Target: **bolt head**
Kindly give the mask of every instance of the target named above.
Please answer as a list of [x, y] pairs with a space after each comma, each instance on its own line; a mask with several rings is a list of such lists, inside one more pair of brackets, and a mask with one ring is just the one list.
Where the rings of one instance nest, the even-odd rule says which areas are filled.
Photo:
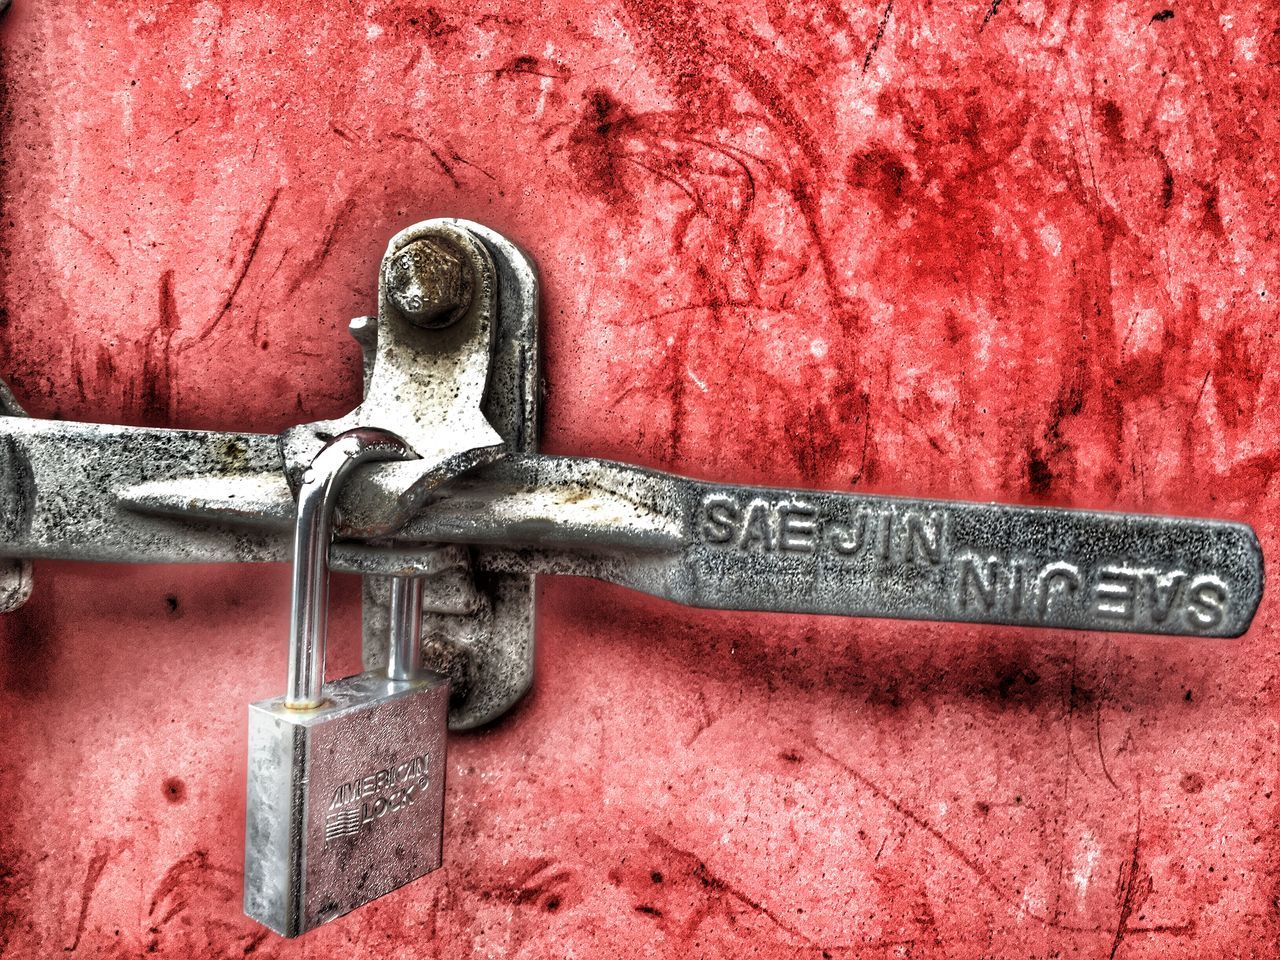
[[401, 315], [415, 325], [428, 328], [440, 328], [448, 326], [460, 319], [471, 302], [474, 282], [471, 268], [463, 254], [447, 243], [436, 239], [420, 239], [407, 244], [394, 254], [386, 268], [385, 289], [392, 304]]

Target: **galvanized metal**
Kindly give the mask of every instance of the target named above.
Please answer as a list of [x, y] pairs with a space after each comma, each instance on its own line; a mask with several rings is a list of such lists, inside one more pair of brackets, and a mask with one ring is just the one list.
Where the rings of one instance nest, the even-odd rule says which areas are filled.
[[[480, 566], [491, 566], [482, 547], [417, 545], [406, 571], [430, 575], [424, 586], [423, 659], [426, 666], [451, 678], [450, 728], [468, 730], [502, 715], [530, 688], [533, 678], [534, 626], [534, 577], [526, 572], [477, 572]], [[509, 453], [536, 452], [540, 385], [538, 339], [538, 276], [532, 259], [507, 238], [480, 224], [462, 220], [437, 221], [472, 235], [484, 245], [494, 263], [498, 307], [488, 384], [481, 406], [482, 412], [503, 440]], [[385, 664], [390, 586], [385, 576], [364, 576], [364, 663], [368, 670]], [[366, 388], [373, 369], [377, 339], [377, 320], [365, 318], [352, 322], [352, 332], [364, 350]], [[343, 559], [372, 561], [361, 572], [378, 570], [381, 561], [369, 549]], [[434, 297], [450, 299], [437, 285]]]
[[511, 460], [490, 472], [512, 483], [477, 510], [480, 490], [450, 491], [406, 530], [407, 537], [429, 533], [436, 540], [481, 543], [499, 537], [514, 549], [493, 555], [499, 569], [522, 569], [592, 576], [694, 606], [1001, 624], [1210, 637], [1235, 637], [1247, 630], [1261, 598], [1264, 574], [1260, 544], [1248, 525], [1212, 520], [736, 486], [697, 481], [601, 461], [541, 458]]
[[[264, 521], [282, 530], [292, 522], [293, 504], [284, 476], [298, 473], [328, 433], [317, 426], [288, 433], [293, 462], [286, 468], [277, 438], [260, 434], [221, 434], [42, 421], [19, 426], [0, 416], [0, 454], [12, 448], [13, 456], [0, 461], [0, 556], [39, 557], [71, 556], [125, 562], [279, 561], [289, 557], [286, 543], [253, 527]], [[477, 583], [469, 549], [418, 543], [400, 565], [379, 559], [377, 550], [352, 541], [333, 546], [332, 568], [365, 574], [364, 657], [367, 669], [386, 665], [389, 587], [385, 577], [399, 572], [429, 575], [424, 616], [426, 666], [451, 675], [468, 696], [455, 696], [449, 722], [456, 729], [472, 728], [501, 714], [531, 686], [533, 665], [533, 575], [526, 573], [488, 573]], [[535, 451], [539, 386], [537, 332], [538, 281], [533, 261], [512, 242], [480, 224], [444, 218], [402, 232], [404, 238], [431, 231], [480, 243], [493, 267], [491, 292], [496, 303], [487, 381], [479, 409], [510, 452]], [[348, 329], [363, 349], [366, 394], [370, 392], [382, 342], [380, 316], [353, 319]], [[0, 568], [0, 610], [15, 609], [25, 601], [33, 581], [28, 558]], [[423, 421], [430, 418], [438, 383], [408, 389], [397, 402]], [[442, 332], [420, 329], [396, 316], [392, 321], [405, 339], [440, 337]], [[0, 393], [4, 413], [21, 416], [23, 411], [5, 390]], [[155, 489], [161, 514], [148, 515], [148, 489]], [[206, 500], [218, 515], [205, 523], [199, 514]], [[347, 501], [339, 523], [360, 513]], [[468, 323], [465, 317], [442, 335], [455, 336]], [[352, 485], [363, 483], [370, 468], [362, 469]], [[141, 499], [137, 511], [130, 506], [133, 490]]]
[[449, 326], [458, 321], [471, 303], [474, 294], [475, 273], [458, 249], [448, 242], [428, 237], [403, 243], [387, 261], [384, 270], [384, 286], [389, 302], [399, 314], [418, 326], [435, 329]]
[[[1262, 593], [1263, 573], [1259, 543], [1249, 526], [1222, 521], [734, 486], [692, 480], [621, 464], [582, 458], [515, 455], [439, 489], [434, 501], [380, 548], [335, 543], [334, 568], [389, 575], [433, 568], [437, 552], [411, 544], [454, 543], [484, 546], [476, 564], [484, 570], [570, 573], [593, 576], [691, 605], [1230, 637], [1246, 630]], [[278, 474], [253, 479], [257, 508], [250, 517], [242, 508], [246, 475], [233, 476], [221, 495], [214, 475], [202, 474], [203, 498], [192, 500], [187, 479], [178, 476], [175, 495], [160, 480], [124, 486], [109, 509], [90, 505], [87, 477], [59, 470], [46, 479], [38, 458], [32, 461], [36, 495], [27, 505], [23, 537], [0, 542], [0, 554], [150, 562], [282, 560], [291, 496]], [[226, 436], [181, 436], [181, 456], [166, 461], [173, 471], [208, 465]], [[15, 441], [22, 450], [35, 448], [41, 421], [16, 421]], [[136, 434], [135, 450], [158, 432], [113, 427]], [[70, 424], [48, 425], [64, 448]], [[261, 443], [239, 434], [233, 440], [253, 452]], [[76, 538], [75, 530], [101, 530], [101, 537]], [[1176, 615], [1165, 609], [1170, 602], [1191, 604]], [[167, 466], [157, 450], [152, 469]], [[178, 438], [167, 437], [165, 449], [172, 451]]]
[[[515, 455], [441, 488], [433, 502], [382, 547], [335, 542], [330, 563], [336, 569], [386, 576], [444, 572], [468, 561], [423, 544], [471, 544], [477, 569], [526, 578], [536, 572], [593, 576], [691, 605], [1224, 637], [1246, 631], [1264, 589], [1260, 546], [1250, 527], [1230, 522], [718, 485], [597, 460]], [[278, 472], [244, 472], [272, 458], [271, 437], [107, 427], [0, 418], [0, 428], [30, 468], [29, 482], [6, 485], [8, 525], [0, 549], [2, 556], [144, 562], [275, 561], [287, 559], [291, 495]], [[518, 670], [509, 689], [492, 686], [490, 704], [455, 725], [496, 717], [527, 684], [528, 671]], [[482, 667], [486, 645], [502, 646], [500, 631], [475, 639], [476, 623], [464, 614], [457, 630]], [[519, 623], [517, 665], [527, 662], [529, 620]], [[96, 476], [70, 466], [95, 462]]]

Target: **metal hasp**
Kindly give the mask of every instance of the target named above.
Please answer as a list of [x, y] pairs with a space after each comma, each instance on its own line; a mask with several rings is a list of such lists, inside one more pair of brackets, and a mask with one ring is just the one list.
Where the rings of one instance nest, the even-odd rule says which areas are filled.
[[480, 464], [492, 462], [505, 453], [504, 441], [482, 412], [482, 401], [487, 391], [498, 315], [499, 290], [494, 259], [479, 238], [460, 224], [435, 219], [409, 228], [392, 237], [380, 269], [378, 317], [356, 320], [352, 329], [366, 354], [365, 398], [356, 409], [342, 418], [288, 428], [280, 437], [287, 476], [293, 484], [329, 438], [360, 426], [388, 430], [403, 438], [417, 455], [413, 460], [367, 468], [345, 492], [341, 505], [344, 530], [353, 536], [375, 536], [396, 530], [420, 508], [429, 492], [443, 481]]
[[[121, 562], [255, 562], [288, 560], [295, 496], [306, 466], [330, 438], [352, 427], [374, 426], [395, 431], [413, 448], [413, 460], [358, 467], [339, 498], [339, 533], [350, 538], [331, 547], [330, 568], [364, 574], [364, 658], [367, 669], [381, 668], [387, 661], [388, 612], [420, 598], [422, 647], [428, 665], [451, 678], [454, 695], [449, 721], [454, 729], [474, 727], [501, 715], [530, 688], [533, 668], [533, 576], [528, 572], [500, 570], [486, 548], [397, 541], [414, 555], [384, 563], [370, 558], [389, 554], [388, 541], [365, 547], [369, 537], [398, 527], [443, 478], [508, 454], [532, 454], [536, 449], [538, 388], [537, 279], [532, 260], [502, 235], [470, 221], [437, 218], [408, 228], [392, 238], [379, 271], [379, 315], [352, 320], [349, 330], [363, 351], [365, 400], [345, 418], [293, 427], [280, 436], [128, 427], [30, 419], [0, 382], [0, 611], [18, 609], [31, 593], [31, 558], [105, 559]], [[392, 598], [392, 585], [401, 574], [418, 580], [403, 597]], [[165, 504], [157, 512], [132, 497], [149, 489]], [[217, 517], [199, 516], [205, 502], [216, 504]]]
[[5, 395], [0, 420], [0, 559], [12, 559], [0, 598], [15, 607], [30, 587], [27, 559], [43, 557], [142, 562], [278, 561], [288, 559], [296, 488], [308, 458], [334, 434], [356, 426], [380, 426], [404, 435], [418, 459], [357, 467], [343, 495], [330, 566], [365, 575], [364, 665], [371, 670], [387, 664], [389, 631], [421, 601], [423, 661], [451, 679], [450, 728], [467, 729], [499, 718], [532, 683], [535, 574], [587, 575], [690, 605], [1207, 637], [1236, 637], [1248, 628], [1264, 590], [1261, 549], [1250, 526], [1223, 521], [735, 486], [674, 476], [610, 461], [536, 454], [538, 385], [537, 280], [531, 260], [501, 234], [465, 220], [431, 220], [396, 234], [381, 265], [377, 317], [353, 320], [351, 328], [365, 355], [365, 401], [349, 416], [272, 435], [166, 430], [31, 420]]
[[[444, 680], [401, 664], [396, 671], [371, 671], [324, 685], [328, 589], [327, 559], [336, 494], [354, 468], [370, 460], [407, 462], [412, 454], [400, 439], [383, 431], [360, 427], [344, 432], [324, 446], [304, 473], [295, 524], [293, 592], [287, 693], [249, 706], [244, 895], [245, 914], [289, 938], [334, 919], [441, 866], [448, 687]], [[406, 645], [393, 629], [391, 645]]]
[[[534, 666], [534, 573], [502, 569], [491, 548], [481, 545], [443, 544], [428, 537], [405, 542], [400, 532], [409, 518], [400, 519], [392, 541], [410, 544], [416, 555], [408, 562], [380, 564], [354, 572], [365, 572], [363, 594], [363, 656], [366, 669], [382, 668], [389, 653], [384, 639], [406, 604], [420, 604], [423, 659], [427, 666], [449, 678], [451, 686], [450, 729], [477, 728], [504, 714], [532, 687]], [[430, 329], [442, 329], [470, 303], [484, 296], [493, 304], [487, 374], [476, 396], [483, 419], [502, 441], [501, 449], [483, 452], [492, 464], [510, 455], [536, 455], [539, 405], [538, 278], [532, 259], [504, 236], [473, 221], [435, 220], [401, 231], [390, 243], [381, 274], [381, 313], [376, 329], [356, 321], [365, 358], [366, 408], [372, 379], [376, 376], [384, 325], [398, 308], [418, 311], [412, 322]], [[455, 280], [448, 262], [440, 264], [434, 251], [443, 236], [465, 235], [486, 253], [483, 267], [477, 257], [462, 275], [478, 270], [475, 280]], [[384, 541], [378, 548], [355, 548], [365, 560], [380, 553], [390, 559], [390, 544]], [[426, 497], [435, 496], [438, 486], [426, 491]]]

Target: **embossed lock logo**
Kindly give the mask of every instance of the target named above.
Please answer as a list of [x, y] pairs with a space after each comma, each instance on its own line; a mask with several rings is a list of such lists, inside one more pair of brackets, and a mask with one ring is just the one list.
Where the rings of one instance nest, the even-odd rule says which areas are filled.
[[396, 813], [412, 805], [418, 792], [425, 789], [429, 781], [429, 758], [424, 754], [393, 767], [383, 768], [371, 774], [342, 783], [334, 790], [325, 821], [325, 844], [358, 834], [366, 827], [370, 828], [387, 815]]

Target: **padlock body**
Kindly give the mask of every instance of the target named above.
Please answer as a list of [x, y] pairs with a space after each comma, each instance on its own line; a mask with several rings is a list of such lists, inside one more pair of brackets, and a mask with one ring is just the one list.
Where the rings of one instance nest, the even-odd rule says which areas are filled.
[[325, 703], [313, 710], [289, 709], [281, 696], [249, 706], [246, 850], [244, 907], [246, 914], [284, 936], [293, 937], [346, 913], [441, 866], [448, 683], [436, 676], [408, 681], [390, 681], [383, 672], [369, 672], [324, 686]]

